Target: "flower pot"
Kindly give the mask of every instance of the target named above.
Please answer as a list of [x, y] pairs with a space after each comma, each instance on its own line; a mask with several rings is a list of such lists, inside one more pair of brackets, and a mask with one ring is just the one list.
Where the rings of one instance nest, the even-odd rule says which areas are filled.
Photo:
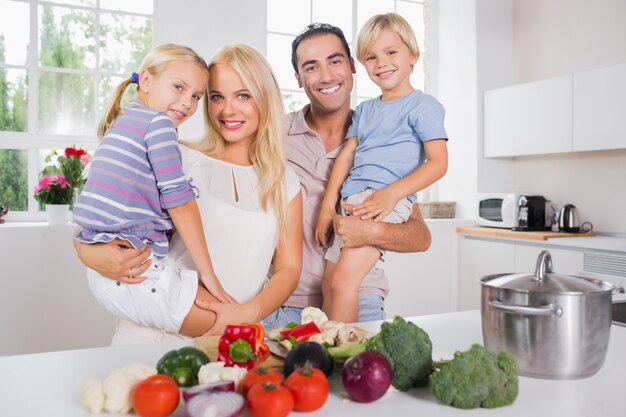
[[68, 223], [69, 219], [69, 212], [70, 214], [69, 204], [46, 204], [46, 212], [49, 225], [63, 225]]

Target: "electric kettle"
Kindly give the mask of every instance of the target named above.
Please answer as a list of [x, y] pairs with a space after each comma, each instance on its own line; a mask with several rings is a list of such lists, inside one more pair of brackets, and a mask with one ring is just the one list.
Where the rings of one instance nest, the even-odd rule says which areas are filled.
[[564, 232], [579, 232], [581, 228], [579, 213], [576, 207], [572, 204], [566, 204], [561, 208], [557, 214], [557, 218], [558, 230]]

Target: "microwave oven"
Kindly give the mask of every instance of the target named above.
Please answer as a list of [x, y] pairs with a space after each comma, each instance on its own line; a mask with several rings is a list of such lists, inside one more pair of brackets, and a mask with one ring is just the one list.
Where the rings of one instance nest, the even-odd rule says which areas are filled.
[[547, 209], [547, 200], [542, 196], [534, 196], [512, 193], [492, 193], [490, 194], [479, 194], [478, 203], [478, 225], [490, 227], [506, 228], [523, 231], [538, 231], [550, 229], [550, 221]]

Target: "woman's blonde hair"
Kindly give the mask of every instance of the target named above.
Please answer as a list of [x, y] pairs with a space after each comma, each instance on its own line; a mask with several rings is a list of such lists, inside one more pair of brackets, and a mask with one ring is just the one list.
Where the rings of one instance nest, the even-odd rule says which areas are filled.
[[[259, 197], [263, 210], [268, 211], [270, 207], [274, 209], [277, 222], [278, 239], [284, 240], [287, 234], [288, 214], [284, 187], [285, 169], [285, 160], [283, 145], [286, 127], [284, 106], [281, 92], [275, 76], [269, 64], [262, 54], [253, 48], [243, 44], [235, 44], [221, 48], [208, 65], [209, 71], [217, 64], [229, 65], [240, 77], [243, 83], [250, 92], [258, 108], [260, 115], [259, 126], [249, 151], [250, 158], [257, 171], [259, 178]], [[225, 140], [211, 122], [208, 112], [210, 104], [209, 94], [205, 94], [204, 99], [205, 120], [207, 135], [203, 142], [192, 147], [208, 154], [219, 154], [223, 152]]]
[[[151, 74], [156, 76], [165, 70], [170, 62], [179, 61], [195, 63], [208, 70], [205, 60], [189, 47], [175, 44], [162, 44], [151, 49], [145, 57], [138, 72], [145, 69]], [[121, 114], [121, 103], [122, 97], [129, 85], [134, 82], [131, 76], [118, 85], [110, 102], [99, 124], [97, 133], [99, 140], [103, 138], [113, 122]]]
[[357, 39], [357, 58], [359, 62], [364, 63], [366, 57], [376, 39], [382, 30], [389, 29], [397, 34], [408, 48], [412, 56], [419, 56], [419, 48], [413, 31], [410, 25], [403, 17], [396, 13], [388, 13], [376, 15], [369, 19], [360, 30]]

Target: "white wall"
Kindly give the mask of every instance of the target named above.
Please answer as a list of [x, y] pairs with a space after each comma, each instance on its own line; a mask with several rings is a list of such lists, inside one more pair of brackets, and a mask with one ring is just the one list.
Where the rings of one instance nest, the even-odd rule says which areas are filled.
[[[626, 26], [623, 21], [626, 16], [626, 1], [620, 0], [514, 0], [514, 16], [513, 83], [522, 83], [626, 62]], [[626, 230], [626, 195], [624, 183], [626, 176], [626, 150], [616, 150], [532, 157], [518, 157], [512, 162], [513, 176], [513, 191], [544, 194], [558, 206], [567, 203], [574, 203], [578, 208], [583, 220], [592, 222], [598, 231], [625, 234]]]
[[433, 87], [433, 93], [446, 109], [445, 127], [450, 139], [448, 143], [449, 159], [448, 173], [438, 183], [438, 201], [456, 201], [456, 218], [468, 218], [474, 214], [474, 204], [477, 185], [477, 119], [478, 113], [476, 97], [476, 28], [474, 0], [459, 2], [455, 0], [439, 0], [436, 5], [436, 9], [433, 14], [437, 19], [436, 24], [437, 53], [436, 62], [437, 74], [436, 83]]
[[[154, 1], [154, 29], [153, 40], [154, 44], [169, 43], [178, 43], [191, 47], [208, 62], [216, 51], [225, 45], [242, 42], [252, 46], [266, 55], [266, 36], [267, 29], [266, 6], [266, 0], [240, 0], [218, 1], [178, 0], [174, 1]], [[179, 133], [181, 138], [188, 140], [201, 139], [203, 132], [202, 110], [198, 109], [193, 118], [181, 126]]]

